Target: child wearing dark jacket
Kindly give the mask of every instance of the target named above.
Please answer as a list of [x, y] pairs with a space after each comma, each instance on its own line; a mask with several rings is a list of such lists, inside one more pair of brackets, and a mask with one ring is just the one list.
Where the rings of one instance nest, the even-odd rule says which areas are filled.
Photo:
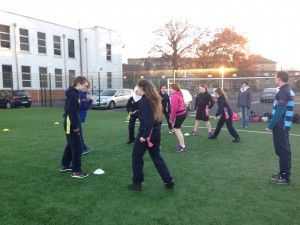
[[147, 80], [143, 79], [138, 82], [137, 94], [142, 97], [139, 103], [139, 117], [140, 123], [139, 132], [136, 138], [133, 149], [132, 156], [132, 167], [133, 175], [132, 179], [133, 183], [128, 185], [128, 189], [138, 191], [142, 190], [142, 184], [144, 180], [144, 175], [143, 171], [144, 163], [143, 157], [147, 149], [153, 162], [161, 178], [165, 184], [165, 188], [170, 189], [175, 189], [175, 184], [171, 175], [164, 160], [160, 155], [161, 127], [161, 121], [162, 113], [161, 100], [159, 95], [154, 85]]
[[162, 101], [162, 105], [163, 113], [166, 119], [168, 124], [169, 132], [170, 134], [174, 134], [174, 133], [172, 125], [169, 120], [170, 118], [171, 109], [170, 104], [170, 98], [166, 91], [166, 87], [167, 86], [163, 85], [161, 86], [160, 87], [160, 91], [159, 93], [161, 97]]
[[135, 141], [135, 136], [134, 132], [135, 128], [135, 123], [139, 116], [138, 109], [138, 103], [141, 97], [142, 96], [137, 96], [135, 92], [136, 92], [136, 87], [131, 97], [129, 99], [126, 106], [126, 109], [128, 113], [129, 117], [128, 132], [129, 130], [129, 139], [127, 143], [128, 144], [134, 143]]
[[218, 110], [215, 116], [215, 119], [219, 119], [218, 123], [213, 135], [207, 138], [212, 139], [216, 139], [220, 132], [222, 127], [226, 123], [227, 128], [229, 132], [234, 138], [233, 142], [238, 143], [236, 142], [240, 142], [240, 137], [233, 126], [232, 119], [232, 111], [229, 106], [227, 102], [227, 97], [225, 92], [220, 88], [216, 88], [214, 92], [214, 95], [217, 100], [218, 106]]
[[[80, 118], [80, 122], [83, 123], [85, 122], [87, 114], [88, 109], [91, 107], [93, 100], [94, 97], [92, 96], [87, 97], [87, 91], [82, 91], [84, 92], [80, 92], [80, 112], [79, 114]], [[87, 147], [84, 141], [83, 137], [82, 124], [80, 124], [80, 136], [82, 148], [82, 154], [86, 154], [90, 152], [93, 149], [88, 147]]]
[[81, 167], [81, 152], [82, 154], [80, 135], [80, 120], [79, 116], [80, 104], [80, 97], [79, 95], [81, 91], [85, 91], [88, 86], [88, 81], [84, 76], [80, 76], [75, 78], [73, 82], [73, 86], [68, 89], [66, 93], [66, 99], [64, 109], [64, 127], [66, 134], [67, 143], [65, 148], [61, 162], [60, 170], [61, 172], [72, 171], [71, 177], [76, 178], [84, 178], [88, 176], [88, 173], [82, 172]]

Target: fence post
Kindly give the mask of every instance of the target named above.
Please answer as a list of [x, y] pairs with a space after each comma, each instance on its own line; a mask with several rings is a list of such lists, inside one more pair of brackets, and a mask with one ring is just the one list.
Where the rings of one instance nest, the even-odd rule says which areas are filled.
[[50, 107], [52, 107], [52, 92], [51, 85], [51, 81], [50, 72], [49, 74], [49, 93]]

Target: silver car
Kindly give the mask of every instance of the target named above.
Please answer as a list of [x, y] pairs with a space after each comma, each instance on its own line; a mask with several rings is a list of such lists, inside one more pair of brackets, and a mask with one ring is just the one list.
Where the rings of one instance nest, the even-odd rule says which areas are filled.
[[277, 88], [265, 88], [262, 93], [260, 97], [260, 102], [265, 103], [273, 103], [275, 99], [275, 97], [279, 89]]
[[132, 95], [133, 90], [131, 89], [106, 89], [101, 92], [101, 93], [94, 97], [94, 99], [91, 108], [102, 108], [113, 109], [116, 107], [126, 107], [128, 100]]

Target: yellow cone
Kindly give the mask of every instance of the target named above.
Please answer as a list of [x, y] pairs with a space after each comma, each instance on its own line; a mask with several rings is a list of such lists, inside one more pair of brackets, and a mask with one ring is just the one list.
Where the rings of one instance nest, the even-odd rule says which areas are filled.
[[54, 124], [61, 124], [58, 122], [54, 122]]
[[9, 132], [9, 129], [5, 128], [4, 130], [3, 128], [3, 132]]

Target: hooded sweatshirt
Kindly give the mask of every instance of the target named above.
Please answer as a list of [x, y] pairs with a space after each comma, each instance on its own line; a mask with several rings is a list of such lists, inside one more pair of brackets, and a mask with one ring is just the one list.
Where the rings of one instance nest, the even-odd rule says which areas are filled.
[[[67, 124], [66, 131], [70, 130], [69, 131], [71, 132], [79, 128], [80, 119], [79, 118], [80, 103], [79, 92], [76, 88], [72, 87], [71, 87], [65, 92], [66, 100], [64, 108], [65, 114], [64, 113], [64, 118], [67, 119]], [[68, 117], [69, 119], [69, 125], [68, 122]]]
[[246, 107], [250, 108], [251, 104], [251, 92], [249, 88], [249, 86], [244, 87], [246, 88], [241, 88], [239, 92], [238, 99], [237, 104], [238, 102], [238, 107]]
[[93, 100], [92, 99], [88, 99], [87, 94], [87, 92], [83, 91], [85, 92], [80, 92], [80, 120], [83, 124], [84, 123], [87, 115], [87, 111], [91, 106], [93, 102]]
[[184, 103], [183, 94], [180, 92], [175, 92], [172, 94], [171, 101], [171, 109], [170, 122], [172, 123], [176, 122], [175, 121], [176, 116], [182, 115], [186, 113], [186, 108]]

